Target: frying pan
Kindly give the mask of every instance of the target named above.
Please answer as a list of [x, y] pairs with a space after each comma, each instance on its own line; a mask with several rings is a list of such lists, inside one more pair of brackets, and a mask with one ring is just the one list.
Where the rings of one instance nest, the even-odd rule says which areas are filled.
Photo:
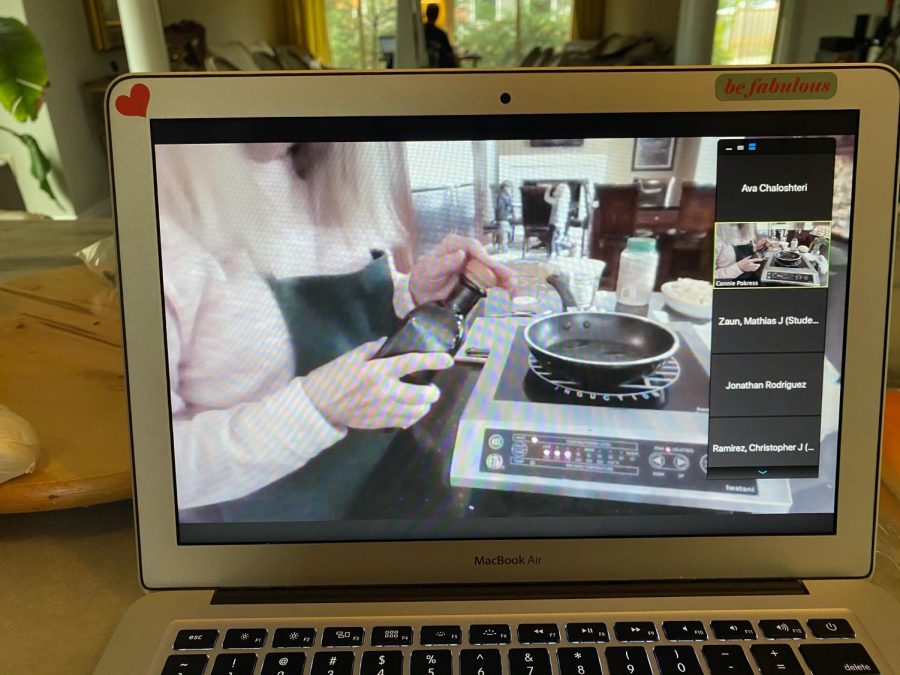
[[775, 260], [783, 265], [791, 266], [796, 265], [799, 263], [801, 257], [800, 253], [793, 251], [780, 251], [775, 254]]
[[[529, 323], [524, 332], [526, 342], [532, 355], [546, 368], [558, 375], [562, 375], [595, 391], [609, 390], [634, 379], [651, 373], [679, 349], [679, 339], [675, 333], [661, 324], [646, 318], [624, 313], [591, 311], [565, 312], [541, 317]], [[559, 292], [565, 309], [572, 305], [572, 296], [564, 276], [550, 275], [547, 280]]]

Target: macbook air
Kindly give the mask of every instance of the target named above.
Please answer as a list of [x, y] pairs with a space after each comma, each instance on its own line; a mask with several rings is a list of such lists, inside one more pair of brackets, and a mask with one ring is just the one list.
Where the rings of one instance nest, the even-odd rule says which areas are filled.
[[608, 675], [890, 673], [900, 671], [900, 605], [865, 579], [872, 572], [894, 218], [900, 89], [895, 71], [879, 66], [796, 66], [750, 69], [668, 68], [125, 75], [106, 94], [120, 268], [140, 578], [147, 594], [127, 611], [96, 670], [99, 675]]

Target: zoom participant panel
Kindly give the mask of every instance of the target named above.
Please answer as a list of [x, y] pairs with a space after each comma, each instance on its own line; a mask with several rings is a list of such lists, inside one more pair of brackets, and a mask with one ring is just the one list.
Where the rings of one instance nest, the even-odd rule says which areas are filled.
[[817, 477], [820, 456], [821, 412], [835, 155], [835, 141], [830, 138], [736, 140], [720, 140], [718, 148], [710, 401], [708, 475], [710, 479]]

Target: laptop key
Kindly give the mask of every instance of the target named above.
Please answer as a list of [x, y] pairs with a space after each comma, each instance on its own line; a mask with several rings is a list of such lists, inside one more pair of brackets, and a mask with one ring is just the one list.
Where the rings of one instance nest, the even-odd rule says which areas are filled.
[[651, 666], [645, 648], [641, 646], [632, 646], [628, 647], [609, 647], [604, 651], [610, 675], [652, 675]]
[[790, 619], [782, 620], [763, 620], [759, 621], [760, 628], [764, 636], [769, 639], [804, 639], [806, 634], [801, 624], [798, 620]]
[[508, 625], [504, 624], [478, 624], [470, 626], [469, 631], [469, 643], [476, 645], [501, 645], [510, 643], [510, 630]]
[[314, 646], [316, 633], [315, 628], [279, 628], [275, 630], [272, 646], [274, 648], [305, 648]]
[[847, 620], [843, 619], [811, 619], [806, 622], [813, 635], [818, 638], [829, 639], [851, 639], [856, 637], [853, 629]]
[[381, 626], [372, 628], [371, 644], [374, 646], [408, 646], [412, 644], [412, 638], [413, 632], [411, 626]]
[[814, 675], [833, 675], [851, 673], [877, 674], [880, 672], [862, 645], [857, 643], [836, 644], [805, 644], [800, 646], [801, 654]]
[[214, 647], [220, 631], [213, 629], [207, 630], [183, 630], [179, 631], [173, 645], [173, 650], [208, 650]]
[[397, 649], [390, 651], [368, 651], [364, 652], [361, 662], [360, 675], [402, 675], [403, 667], [403, 653]]
[[307, 656], [301, 652], [277, 652], [279, 653], [267, 653], [260, 675], [302, 675], [304, 665]]
[[746, 620], [733, 620], [729, 621], [711, 621], [710, 624], [715, 637], [720, 640], [752, 640], [756, 639], [756, 633], [751, 622]]
[[753, 675], [753, 672], [741, 646], [737, 645], [704, 645], [702, 651], [711, 674], [716, 675]]
[[318, 652], [314, 655], [310, 675], [352, 675], [353, 671], [354, 653], [349, 651], [327, 651], [323, 652]]
[[686, 645], [679, 646], [659, 646], [654, 648], [654, 652], [659, 668], [660, 675], [703, 675], [702, 669], [692, 646]]
[[502, 675], [502, 667], [500, 653], [498, 649], [465, 649], [460, 652], [460, 675]]
[[552, 671], [549, 653], [546, 648], [522, 648], [520, 649], [510, 649], [508, 654], [510, 669], [510, 675], [552, 675]]
[[451, 646], [460, 644], [462, 632], [460, 626], [423, 626], [420, 630], [420, 644], [427, 646]]
[[803, 671], [793, 651], [792, 647], [788, 644], [759, 644], [751, 646], [751, 652], [757, 664], [762, 675], [803, 675]]
[[559, 642], [559, 631], [556, 624], [520, 624], [517, 630], [518, 642], [525, 644], [554, 644]]
[[614, 629], [617, 640], [621, 642], [654, 642], [658, 640], [658, 635], [655, 626], [653, 622], [618, 622], [614, 625]]
[[250, 653], [242, 654], [220, 654], [216, 659], [210, 675], [252, 675], [255, 667], [257, 658], [256, 654]]
[[175, 655], [169, 656], [160, 675], [202, 675], [205, 669], [208, 659], [207, 655], [195, 654], [193, 655]]
[[667, 640], [675, 642], [684, 641], [704, 641], [708, 638], [706, 630], [701, 621], [665, 621], [662, 625], [665, 636]]
[[411, 653], [410, 668], [410, 675], [452, 675], [452, 659], [450, 650], [416, 650]]
[[328, 627], [323, 630], [322, 647], [358, 647], [363, 644], [364, 636], [364, 629], [360, 627]]
[[609, 641], [609, 635], [605, 623], [571, 623], [566, 626], [566, 633], [568, 641], [574, 643], [597, 643]]
[[259, 649], [265, 646], [267, 634], [267, 629], [255, 629], [239, 628], [237, 629], [231, 629], [226, 632], [223, 644], [224, 649]]
[[596, 649], [592, 647], [578, 647], [574, 648], [561, 648], [557, 650], [557, 655], [560, 675], [601, 675], [602, 671], [599, 656]]

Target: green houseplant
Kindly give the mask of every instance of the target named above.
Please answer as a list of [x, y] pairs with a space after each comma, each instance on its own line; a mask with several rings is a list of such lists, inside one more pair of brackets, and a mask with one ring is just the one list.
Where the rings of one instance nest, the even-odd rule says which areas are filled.
[[[35, 121], [43, 102], [43, 93], [48, 84], [48, 75], [43, 52], [33, 32], [21, 22], [12, 18], [0, 18], [0, 103], [18, 122]], [[0, 124], [0, 130], [14, 136], [22, 142], [29, 154], [32, 175], [38, 182], [42, 190], [58, 204], [58, 200], [49, 181], [51, 164], [32, 135], [15, 131]]]

